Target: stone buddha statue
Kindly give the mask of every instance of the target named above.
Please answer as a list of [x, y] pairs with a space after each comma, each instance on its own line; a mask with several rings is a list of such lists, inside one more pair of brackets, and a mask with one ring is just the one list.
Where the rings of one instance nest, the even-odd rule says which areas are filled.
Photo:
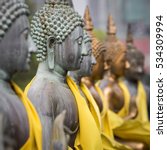
[[92, 41], [89, 35], [88, 35], [85, 30], [84, 39], [84, 41], [83, 48], [87, 50], [88, 51], [88, 55], [83, 57], [83, 62], [82, 60], [81, 66], [79, 70], [70, 72], [69, 74], [77, 85], [79, 89], [81, 94], [84, 98], [90, 111], [95, 119], [97, 125], [99, 129], [100, 127], [100, 112], [98, 107], [96, 103], [88, 89], [81, 81], [82, 77], [86, 77], [91, 76], [91, 75], [93, 68], [93, 67], [96, 63], [96, 61], [93, 55], [92, 50]]
[[82, 62], [79, 70], [75, 71], [72, 71], [68, 74], [76, 81], [74, 82], [79, 83], [81, 82], [81, 78], [86, 76], [90, 76], [94, 65], [96, 64], [96, 61], [92, 53], [92, 41], [90, 37], [87, 33], [88, 32], [84, 31], [85, 32], [84, 34], [84, 38], [83, 49], [87, 49], [86, 50], [88, 53], [88, 55], [83, 57], [83, 61]]
[[[145, 59], [143, 54], [142, 53], [138, 55], [140, 56], [137, 58], [140, 65], [138, 66], [142, 66], [139, 69], [139, 74], [136, 79], [141, 81], [144, 87], [145, 91], [147, 95], [148, 112], [148, 115], [150, 115], [150, 110], [149, 112], [150, 108], [150, 79], [149, 74], [146, 73], [144, 69], [144, 63]], [[128, 25], [127, 38], [126, 42], [127, 46], [127, 50], [131, 50], [134, 51], [132, 50], [136, 51], [135, 50], [139, 51], [135, 46], [133, 40], [134, 42], [132, 33], [131, 29], [131, 25], [130, 24]], [[127, 65], [127, 68], [129, 68], [129, 62]], [[128, 73], [127, 76], [129, 76]], [[133, 80], [133, 77], [132, 78]]]
[[71, 71], [69, 74], [74, 80], [78, 85], [81, 81], [81, 78], [86, 76], [90, 76], [94, 65], [96, 64], [96, 61], [92, 53], [92, 41], [90, 37], [86, 32], [85, 30], [84, 37], [83, 49], [86, 49], [88, 53], [88, 55], [83, 57], [83, 61], [82, 62], [79, 70], [75, 71]]
[[105, 60], [103, 80], [101, 80], [100, 85], [100, 87], [102, 90], [106, 99], [109, 103], [109, 108], [115, 112], [118, 112], [122, 107], [124, 103], [124, 100], [122, 92], [118, 84], [118, 78], [124, 75], [125, 63], [125, 59], [126, 49], [123, 43], [117, 38], [116, 33], [117, 29], [112, 17], [113, 16], [109, 16], [108, 21], [108, 26], [106, 44], [106, 49], [107, 49], [105, 53]]
[[[137, 114], [137, 105], [132, 103], [136, 103], [136, 101], [137, 89], [138, 81], [141, 81], [143, 85], [144, 89], [146, 93], [146, 100], [149, 99], [149, 85], [145, 83], [147, 82], [142, 81], [144, 80], [144, 57], [143, 53], [138, 50], [134, 45], [133, 41], [133, 37], [131, 31], [131, 27], [132, 26], [128, 25], [127, 40], [126, 39], [127, 47], [127, 55], [126, 59], [127, 59], [125, 70], [125, 77], [126, 81], [125, 81], [128, 86], [130, 94], [132, 98], [130, 108], [128, 108], [134, 110], [135, 114], [133, 115], [136, 116]], [[135, 108], [131, 108], [131, 106], [133, 107]], [[129, 84], [131, 85], [128, 85]]]
[[124, 123], [119, 127], [115, 129], [114, 130], [114, 134], [129, 145], [134, 149], [149, 149], [150, 139], [150, 129], [148, 116], [147, 103], [147, 96], [144, 85], [140, 79], [144, 71], [144, 56], [133, 44], [133, 40], [132, 35], [128, 33], [127, 44], [126, 62], [125, 69], [125, 77], [119, 80], [118, 83], [122, 91], [124, 99], [124, 104], [120, 111], [119, 110], [118, 115], [124, 119]]
[[134, 49], [132, 50], [128, 50], [127, 53], [127, 61], [128, 61], [126, 65], [125, 76], [125, 82], [128, 87], [131, 97], [130, 103], [129, 108], [130, 106], [129, 110], [132, 110], [132, 114], [131, 116], [130, 114], [131, 118], [135, 118], [137, 115], [138, 111], [136, 101], [137, 90], [138, 80], [139, 80], [141, 75], [144, 71], [144, 63], [143, 65], [144, 59], [144, 55], [140, 52]]
[[92, 52], [96, 60], [96, 65], [93, 66], [93, 68], [92, 73], [90, 77], [84, 77], [82, 80], [83, 83], [85, 83], [91, 92], [100, 110], [100, 112], [102, 111], [103, 107], [102, 101], [100, 97], [95, 88], [95, 82], [102, 78], [104, 69], [104, 53], [106, 49], [105, 48], [104, 44], [98, 40], [95, 36], [93, 32], [93, 25], [88, 6], [87, 5], [85, 12], [84, 18], [85, 22], [85, 28], [88, 33], [91, 37], [92, 41]]
[[31, 45], [29, 45], [29, 23], [28, 18], [29, 12], [28, 7], [23, 0], [1, 0], [0, 3], [0, 64], [0, 112], [3, 117], [2, 119], [3, 139], [2, 141], [4, 149], [11, 149], [15, 150], [22, 149], [28, 149], [41, 150], [41, 138], [40, 134], [41, 130], [41, 125], [39, 119], [38, 121], [38, 116], [33, 106], [28, 99], [23, 93], [21, 89], [12, 81], [12, 77], [16, 72], [23, 71], [27, 71], [29, 68], [29, 63], [32, 50], [30, 50]]
[[50, 147], [53, 123], [57, 115], [59, 115], [64, 109], [66, 112], [64, 123], [64, 128], [65, 132], [69, 137], [68, 147], [74, 148], [76, 136], [79, 129], [79, 123], [78, 110], [76, 100], [67, 83], [66, 78], [67, 72], [70, 71], [78, 70], [83, 59], [83, 55], [88, 55], [87, 51], [82, 50], [83, 36], [83, 29], [84, 23], [82, 19], [79, 15], [70, 5], [71, 1], [65, 0], [46, 0], [44, 5], [35, 15], [32, 20], [31, 29], [31, 34], [34, 41], [38, 49], [37, 52], [37, 59], [39, 63], [38, 69], [35, 77], [27, 87], [25, 91], [37, 110], [41, 120], [43, 128], [43, 149], [48, 150]]

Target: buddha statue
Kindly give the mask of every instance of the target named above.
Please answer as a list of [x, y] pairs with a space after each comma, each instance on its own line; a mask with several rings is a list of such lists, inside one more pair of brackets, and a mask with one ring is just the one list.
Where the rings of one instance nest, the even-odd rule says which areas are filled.
[[95, 119], [96, 123], [99, 129], [100, 127], [100, 115], [99, 109], [96, 103], [91, 94], [86, 86], [86, 85], [81, 82], [82, 77], [89, 76], [91, 75], [93, 67], [96, 63], [96, 61], [92, 53], [92, 41], [89, 35], [88, 35], [85, 30], [84, 39], [84, 41], [83, 48], [87, 50], [88, 51], [88, 55], [83, 57], [83, 61], [82, 62], [79, 70], [75, 71], [73, 71], [69, 72], [69, 74], [77, 85], [81, 94], [84, 98], [92, 114]]
[[[80, 69], [76, 71], [73, 71], [69, 72], [69, 74], [75, 83], [81, 96], [82, 96], [84, 101], [86, 105], [85, 110], [87, 107], [87, 109], [92, 117], [89, 120], [92, 118], [94, 123], [95, 123], [93, 127], [94, 129], [95, 131], [96, 129], [97, 134], [87, 135], [86, 137], [87, 139], [87, 136], [91, 136], [95, 138], [98, 144], [96, 148], [96, 149], [100, 150], [103, 149], [101, 137], [101, 123], [100, 112], [95, 100], [94, 99], [89, 90], [84, 83], [81, 82], [82, 77], [89, 76], [91, 75], [93, 67], [96, 63], [96, 61], [93, 55], [92, 50], [92, 41], [90, 37], [85, 30], [84, 36], [84, 40], [83, 49], [85, 49], [88, 51], [88, 55], [83, 57], [83, 61], [82, 61]], [[82, 117], [86, 118], [84, 117], [88, 118], [89, 117], [84, 114], [85, 116]], [[89, 130], [88, 128], [87, 131], [88, 132], [91, 132], [90, 128]], [[83, 109], [83, 104], [82, 107], [81, 109]]]
[[[150, 115], [150, 110], [149, 112], [150, 106], [150, 79], [149, 74], [146, 73], [144, 69], [144, 63], [145, 59], [143, 54], [142, 53], [138, 52], [140, 53], [139, 56], [139, 57], [135, 58], [139, 60], [138, 61], [140, 65], [139, 66], [141, 67], [137, 68], [140, 70], [138, 70], [139, 74], [136, 76], [135, 76], [136, 79], [134, 80], [140, 80], [142, 83], [144, 87], [146, 93], [147, 99], [148, 115]], [[131, 29], [131, 24], [128, 24], [127, 38], [126, 42], [127, 48], [127, 50], [137, 51], [135, 50], [139, 51], [135, 46], [133, 41], [133, 37]], [[129, 63], [127, 63], [127, 68], [130, 68]], [[130, 74], [128, 73], [126, 73], [128, 78], [129, 75], [131, 76], [131, 72]], [[129, 77], [129, 78], [133, 79], [135, 77]], [[127, 70], [126, 72], [128, 72]]]
[[84, 16], [85, 24], [85, 29], [88, 33], [90, 36], [92, 40], [92, 52], [96, 60], [96, 65], [93, 66], [93, 68], [91, 76], [82, 78], [82, 82], [85, 83], [91, 92], [99, 108], [100, 112], [102, 112], [103, 108], [102, 100], [96, 90], [94, 84], [95, 86], [95, 82], [102, 78], [104, 69], [104, 53], [106, 49], [105, 48], [104, 44], [98, 40], [95, 36], [93, 32], [93, 25], [92, 20], [90, 14], [89, 8], [87, 5]]
[[43, 149], [49, 150], [50, 146], [51, 140], [52, 135], [53, 123], [56, 117], [64, 110], [66, 111], [64, 122], [64, 128], [67, 138], [69, 135], [69, 140], [67, 145], [73, 149], [75, 147], [82, 147], [81, 139], [79, 139], [80, 130], [81, 130], [79, 112], [80, 111], [76, 102], [79, 98], [76, 97], [69, 85], [71, 81], [67, 82], [68, 77], [67, 76], [67, 71], [74, 71], [79, 69], [82, 61], [83, 61], [83, 56], [88, 55], [88, 52], [82, 49], [83, 37], [83, 28], [84, 24], [83, 20], [79, 15], [70, 5], [71, 1], [65, 0], [46, 0], [44, 6], [38, 11], [36, 13], [32, 20], [31, 29], [31, 33], [33, 40], [38, 48], [37, 53], [37, 59], [39, 63], [38, 69], [36, 75], [27, 87], [26, 86], [25, 92], [37, 110], [41, 120], [43, 129]]
[[13, 75], [17, 72], [23, 71], [27, 71], [29, 68], [29, 64], [30, 58], [32, 51], [31, 46], [29, 42], [30, 41], [29, 37], [29, 23], [28, 19], [29, 11], [28, 7], [23, 0], [1, 0], [0, 3], [0, 53], [1, 51], [0, 58], [0, 112], [3, 116], [1, 122], [2, 128], [1, 126], [2, 132], [2, 142], [4, 149], [9, 149], [16, 150], [20, 149], [24, 150], [27, 149], [40, 150], [42, 149], [41, 145], [41, 124], [39, 120], [38, 116], [33, 106], [26, 96], [24, 95], [22, 91], [12, 80]]
[[122, 91], [124, 98], [124, 104], [120, 111], [118, 113], [119, 116], [124, 119], [124, 123], [119, 127], [115, 129], [114, 130], [114, 134], [123, 140], [129, 141], [129, 144], [135, 149], [149, 149], [150, 139], [150, 126], [148, 117], [147, 102], [147, 95], [143, 84], [140, 78], [144, 71], [144, 55], [138, 50], [135, 47], [132, 42], [133, 40], [132, 36], [128, 36], [129, 39], [127, 39], [128, 43], [127, 44], [126, 63], [125, 68], [125, 77], [119, 80], [118, 84]]
[[96, 61], [92, 53], [92, 41], [90, 37], [86, 31], [83, 32], [85, 32], [84, 34], [84, 38], [83, 49], [87, 49], [86, 50], [88, 53], [88, 55], [83, 57], [83, 61], [82, 62], [79, 70], [69, 72], [69, 74], [79, 86], [80, 82], [81, 84], [81, 78], [86, 76], [90, 76], [92, 72], [93, 67], [96, 63]]
[[[102, 91], [100, 90], [99, 83], [103, 76], [104, 66], [104, 54], [106, 50], [106, 49], [103, 43], [98, 40], [95, 36], [93, 32], [93, 24], [90, 16], [90, 12], [88, 7], [87, 5], [85, 12], [85, 17], [84, 15], [85, 23], [85, 28], [86, 30], [89, 34], [92, 40], [92, 52], [95, 57], [96, 61], [96, 63], [93, 67], [91, 75], [90, 76], [87, 72], [87, 77], [83, 77], [81, 80], [81, 81], [83, 85], [85, 84], [89, 90], [90, 94], [96, 102], [97, 105], [99, 109], [101, 120], [101, 129], [100, 127], [102, 141], [103, 147], [103, 149], [108, 149], [110, 150], [115, 149], [124, 150], [128, 150], [132, 149], [128, 147], [116, 141], [115, 141], [112, 129], [112, 124], [110, 123], [111, 119], [114, 114], [110, 114], [112, 113], [109, 111], [107, 102], [104, 97]], [[85, 70], [86, 66], [83, 70]]]
[[109, 107], [112, 111], [117, 112], [123, 107], [124, 101], [123, 95], [121, 90], [118, 85], [118, 78], [124, 75], [125, 63], [125, 59], [126, 49], [123, 43], [117, 38], [116, 33], [117, 29], [112, 17], [113, 16], [109, 16], [108, 21], [108, 27], [106, 43], [106, 49], [107, 49], [105, 53], [105, 60], [103, 80], [101, 80], [100, 84], [100, 88], [101, 88], [103, 92], [105, 97], [109, 104]]

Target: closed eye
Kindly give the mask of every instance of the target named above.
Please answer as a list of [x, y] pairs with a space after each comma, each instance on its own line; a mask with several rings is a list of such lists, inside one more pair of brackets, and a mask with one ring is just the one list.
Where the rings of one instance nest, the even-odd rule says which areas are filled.
[[81, 45], [82, 45], [83, 39], [83, 37], [81, 35], [80, 37], [76, 39], [78, 44]]

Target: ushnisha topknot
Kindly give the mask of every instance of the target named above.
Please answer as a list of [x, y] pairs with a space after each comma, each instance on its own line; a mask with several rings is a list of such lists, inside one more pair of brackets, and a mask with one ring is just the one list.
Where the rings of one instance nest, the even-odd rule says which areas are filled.
[[107, 50], [105, 54], [105, 60], [108, 61], [106, 60], [111, 59], [113, 63], [114, 64], [120, 55], [121, 53], [125, 53], [126, 49], [125, 45], [120, 41], [118, 39], [116, 35], [117, 29], [114, 21], [111, 15], [108, 17], [107, 34], [108, 36], [107, 37], [106, 46]]
[[0, 11], [1, 9], [0, 14], [0, 41], [2, 40], [5, 35], [5, 34], [9, 29], [14, 21], [20, 16], [23, 15], [27, 15], [27, 16], [29, 15], [29, 11], [28, 7], [24, 2], [24, 0], [0, 0]]
[[131, 28], [131, 24], [128, 24], [127, 33], [126, 43], [130, 43], [133, 44], [133, 37], [131, 29], [132, 30]]
[[84, 25], [83, 19], [81, 17], [78, 13], [74, 11], [74, 10], [71, 6], [71, 0], [70, 1], [66, 0], [46, 0], [44, 6], [38, 11], [36, 13], [32, 20], [31, 25], [31, 34], [34, 41], [37, 47], [37, 61], [43, 62], [46, 58], [47, 52], [47, 38], [50, 36], [54, 36], [57, 44], [61, 44], [74, 29], [78, 26], [79, 26], [83, 27]]
[[106, 49], [105, 45], [96, 38], [93, 32], [94, 27], [93, 24], [90, 13], [89, 7], [87, 6], [85, 10], [84, 17], [85, 25], [84, 29], [88, 32], [92, 40], [92, 52], [95, 58], [97, 59], [100, 55], [106, 51]]
[[116, 34], [117, 33], [117, 29], [114, 21], [113, 20], [112, 16], [110, 14], [108, 18], [107, 32], [109, 34]]
[[94, 28], [92, 20], [90, 15], [90, 11], [88, 6], [87, 5], [85, 11], [84, 15], [85, 27], [84, 27], [86, 31], [93, 31], [93, 27]]

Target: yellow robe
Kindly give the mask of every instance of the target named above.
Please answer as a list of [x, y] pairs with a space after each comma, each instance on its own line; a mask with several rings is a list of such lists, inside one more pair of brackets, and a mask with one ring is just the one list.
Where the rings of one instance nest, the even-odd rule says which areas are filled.
[[[141, 82], [139, 80], [138, 83], [138, 88], [136, 100], [137, 103], [138, 113], [137, 117], [134, 119], [128, 120], [124, 120], [124, 123], [118, 127], [117, 126], [114, 130], [114, 134], [121, 138], [126, 139], [139, 141], [144, 142], [149, 145], [150, 143], [150, 124], [149, 122], [147, 109], [146, 94], [144, 88]], [[129, 114], [129, 113], [130, 93], [124, 82], [121, 79], [119, 82], [119, 85], [123, 91], [124, 95], [125, 103], [123, 108], [118, 113], [119, 116], [123, 118]]]
[[42, 150], [42, 128], [40, 120], [38, 115], [34, 107], [30, 101], [27, 97], [26, 94], [24, 94], [20, 88], [13, 82], [11, 82], [12, 86], [13, 86], [14, 90], [19, 97], [23, 104], [26, 110], [28, 116], [29, 126], [29, 137], [25, 144], [24, 144], [20, 150]]
[[[69, 77], [67, 77], [67, 82], [76, 100], [77, 106], [78, 106], [79, 122], [79, 131], [78, 131], [74, 146], [76, 150], [102, 150], [103, 148], [102, 146], [101, 135], [97, 125], [96, 126], [96, 122], [93, 117], [87, 105], [86, 101], [81, 95], [77, 86], [73, 80]], [[98, 118], [97, 116], [97, 120], [98, 122]]]
[[118, 116], [118, 115], [111, 111], [109, 109], [108, 104], [106, 99], [105, 101], [105, 98], [100, 88], [99, 87], [99, 83], [101, 82], [98, 82], [95, 86], [96, 91], [97, 91], [101, 98], [103, 102], [103, 110], [101, 114], [102, 128], [102, 140], [104, 148], [104, 150], [130, 150], [131, 148], [122, 144], [118, 142], [114, 139], [113, 129], [121, 125], [122, 123], [123, 125], [123, 119]]

